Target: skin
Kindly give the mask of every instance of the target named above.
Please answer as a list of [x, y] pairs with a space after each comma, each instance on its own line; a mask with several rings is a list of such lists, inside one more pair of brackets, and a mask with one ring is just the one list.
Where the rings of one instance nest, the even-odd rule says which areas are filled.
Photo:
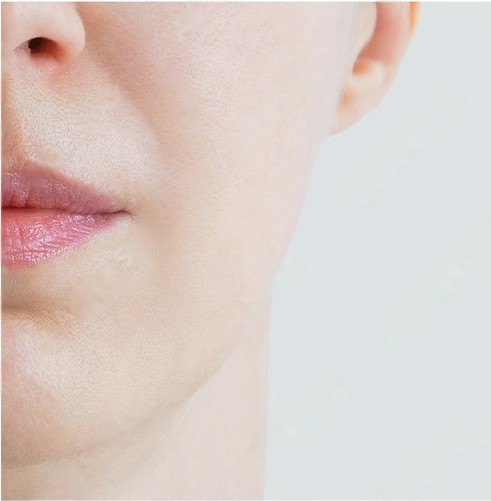
[[[267, 398], [267, 342], [272, 283], [296, 224], [318, 148], [325, 137], [348, 126], [377, 103], [388, 88], [410, 35], [411, 9], [406, 3], [380, 6], [373, 4], [48, 4], [2, 4], [2, 78], [3, 164], [18, 150], [123, 201], [128, 216], [122, 223], [55, 259], [19, 270], [2, 269], [2, 489], [4, 498], [254, 498], [261, 497]], [[24, 44], [35, 36], [52, 40], [33, 55]]]

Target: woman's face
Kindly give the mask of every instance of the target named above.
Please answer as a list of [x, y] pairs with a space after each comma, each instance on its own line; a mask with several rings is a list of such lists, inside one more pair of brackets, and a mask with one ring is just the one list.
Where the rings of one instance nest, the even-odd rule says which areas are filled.
[[[3, 170], [15, 172], [17, 160], [29, 159], [118, 200], [124, 217], [79, 245], [45, 259], [3, 267], [3, 465], [26, 465], [69, 456], [138, 429], [148, 420], [170, 418], [220, 366], [241, 339], [268, 310], [272, 280], [294, 228], [317, 148], [330, 128], [349, 57], [353, 6], [348, 4], [134, 4], [130, 3], [30, 4], [2, 4], [3, 117]], [[38, 36], [52, 40], [31, 52], [25, 42]]]

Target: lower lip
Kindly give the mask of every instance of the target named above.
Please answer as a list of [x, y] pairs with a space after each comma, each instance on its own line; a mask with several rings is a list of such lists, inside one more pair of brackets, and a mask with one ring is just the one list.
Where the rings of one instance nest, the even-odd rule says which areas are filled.
[[98, 232], [112, 226], [124, 214], [120, 213], [88, 214], [76, 214], [50, 209], [12, 208], [2, 208], [2, 265], [12, 267], [32, 265], [59, 255], [69, 249], [81, 245]]

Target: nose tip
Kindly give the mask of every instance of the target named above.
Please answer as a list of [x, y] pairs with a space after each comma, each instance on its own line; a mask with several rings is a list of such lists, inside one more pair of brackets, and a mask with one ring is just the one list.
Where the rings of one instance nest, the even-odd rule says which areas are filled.
[[70, 63], [79, 58], [85, 45], [85, 30], [78, 12], [74, 3], [51, 3], [47, 2], [29, 3], [2, 3], [2, 58], [5, 65], [15, 64], [21, 58], [27, 58], [31, 61], [50, 60], [62, 65]]

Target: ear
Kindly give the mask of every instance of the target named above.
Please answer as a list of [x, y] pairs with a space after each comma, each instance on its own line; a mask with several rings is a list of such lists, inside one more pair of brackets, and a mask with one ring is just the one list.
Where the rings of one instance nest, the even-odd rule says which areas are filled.
[[379, 103], [391, 84], [415, 27], [419, 6], [417, 2], [392, 3], [378, 2], [374, 4], [363, 4], [361, 16], [355, 28], [353, 54], [347, 77], [342, 88], [333, 127], [330, 133], [335, 134], [351, 125]]

